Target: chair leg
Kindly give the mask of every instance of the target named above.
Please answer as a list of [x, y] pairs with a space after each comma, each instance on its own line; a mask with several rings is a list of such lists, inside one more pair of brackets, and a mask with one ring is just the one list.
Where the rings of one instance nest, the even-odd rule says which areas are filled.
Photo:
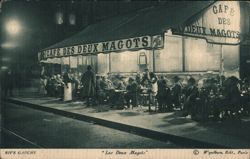
[[155, 104], [155, 112], [157, 112], [157, 106]]

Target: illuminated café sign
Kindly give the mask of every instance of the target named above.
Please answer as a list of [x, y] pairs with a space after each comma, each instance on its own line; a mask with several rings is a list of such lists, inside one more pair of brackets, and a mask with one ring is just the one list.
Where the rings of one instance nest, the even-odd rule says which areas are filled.
[[78, 55], [91, 54], [122, 51], [127, 50], [147, 49], [152, 48], [162, 48], [164, 43], [163, 42], [163, 37], [162, 35], [158, 35], [156, 36], [145, 36], [132, 38], [113, 41], [103, 42], [98, 43], [86, 44], [74, 46], [59, 48], [45, 50], [38, 53], [38, 56], [39, 60], [46, 60], [47, 58], [62, 57]]
[[226, 44], [238, 44], [240, 41], [240, 11], [239, 2], [235, 1], [217, 1], [212, 5], [203, 13], [197, 18], [192, 20], [192, 22], [187, 25], [183, 27], [175, 28], [172, 30], [174, 34], [178, 34], [194, 36], [194, 37], [203, 38], [207, 40], [207, 42], [211, 43]]

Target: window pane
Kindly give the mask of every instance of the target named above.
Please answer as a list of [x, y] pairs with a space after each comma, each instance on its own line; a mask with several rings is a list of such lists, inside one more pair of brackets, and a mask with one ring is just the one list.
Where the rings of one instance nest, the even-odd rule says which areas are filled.
[[177, 37], [165, 36], [165, 40], [164, 49], [155, 51], [155, 58], [156, 72], [163, 72], [178, 71], [182, 71], [182, 41], [181, 37]]
[[239, 61], [240, 61], [239, 56], [239, 46], [225, 46], [224, 44], [223, 48], [223, 52], [224, 64], [223, 64], [226, 77], [227, 76], [234, 76], [239, 77], [239, 64], [240, 66]]
[[186, 38], [185, 41], [185, 67], [186, 71], [216, 71], [220, 70], [220, 60], [221, 52], [220, 45], [216, 45], [206, 44], [208, 43], [204, 40], [191, 38]]
[[62, 57], [63, 66], [64, 65], [69, 65], [69, 57]]
[[69, 15], [69, 24], [71, 25], [75, 25], [76, 23], [76, 18], [75, 13], [74, 15], [73, 13]]
[[60, 11], [58, 11], [55, 16], [56, 16], [56, 24], [60, 24], [59, 25], [63, 24], [64, 20], [63, 13]]
[[70, 68], [77, 68], [77, 56], [71, 56], [70, 59]]
[[98, 73], [101, 74], [105, 74], [109, 72], [109, 63], [108, 62], [109, 58], [109, 54], [98, 54]]
[[83, 60], [82, 55], [78, 55], [80, 56], [77, 56], [78, 60], [78, 67], [80, 64], [80, 67], [83, 63]]
[[138, 52], [134, 52], [124, 51], [126, 52], [118, 53], [111, 53], [111, 72], [137, 72], [138, 70]]

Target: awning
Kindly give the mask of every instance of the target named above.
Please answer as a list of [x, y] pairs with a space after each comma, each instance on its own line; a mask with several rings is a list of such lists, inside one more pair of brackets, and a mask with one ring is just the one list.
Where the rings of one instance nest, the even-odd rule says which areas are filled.
[[[98, 53], [100, 51], [97, 48], [98, 43], [103, 42], [117, 41], [113, 43], [117, 48], [119, 44], [127, 44], [132, 47], [127, 47], [124, 49], [135, 49], [130, 44], [130, 41], [137, 41], [130, 38], [141, 38], [140, 41], [145, 41], [145, 43], [138, 43], [137, 49], [151, 48], [153, 44], [147, 45], [145, 44], [150, 43], [154, 41], [148, 38], [156, 35], [159, 40], [159, 35], [163, 35], [168, 29], [176, 27], [181, 25], [191, 17], [197, 14], [215, 2], [213, 1], [194, 1], [190, 2], [186, 1], [178, 1], [169, 6], [162, 6], [152, 7], [148, 8], [124, 15], [117, 16], [100, 22], [95, 24], [89, 25], [87, 28], [73, 36], [49, 47], [42, 50], [40, 57], [45, 58], [65, 56], [71, 56], [73, 51], [75, 53], [77, 49], [80, 54], [87, 53], [79, 51], [79, 47], [77, 48], [66, 48], [69, 47], [87, 44], [96, 44], [96, 49], [94, 53]], [[117, 49], [102, 49], [103, 52], [110, 52], [121, 51]], [[130, 39], [129, 43], [126, 39]], [[111, 43], [109, 47], [113, 47]], [[64, 48], [64, 50], [60, 50], [60, 48]], [[115, 40], [122, 40], [121, 42]], [[80, 50], [84, 50], [81, 47]], [[70, 50], [72, 51], [70, 54]]]

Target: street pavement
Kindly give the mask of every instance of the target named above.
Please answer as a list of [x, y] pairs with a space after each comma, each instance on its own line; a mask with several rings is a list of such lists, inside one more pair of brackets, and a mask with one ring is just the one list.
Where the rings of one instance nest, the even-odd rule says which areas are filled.
[[138, 134], [162, 141], [170, 141], [188, 148], [192, 147], [203, 148], [250, 148], [250, 118], [246, 117], [239, 120], [226, 120], [222, 122], [209, 121], [204, 123], [191, 120], [190, 117], [180, 117], [180, 111], [178, 111], [167, 113], [150, 113], [145, 111], [148, 107], [142, 107], [131, 109], [121, 110], [117, 110], [106, 105], [102, 105], [93, 107], [86, 107], [86, 104], [82, 101], [63, 102], [57, 98], [43, 96], [29, 90], [21, 93], [17, 96], [11, 98], [9, 102], [17, 103], [34, 108], [70, 117], [76, 118], [80, 120], [89, 120], [105, 126], [129, 132], [134, 131]]
[[1, 146], [3, 148], [178, 148], [180, 147], [170, 142], [163, 142], [140, 136], [101, 126], [91, 123], [68, 118], [50, 113], [29, 108], [25, 107], [21, 107], [17, 105], [13, 104], [5, 104], [4, 115], [5, 117], [1, 131], [3, 140]]

